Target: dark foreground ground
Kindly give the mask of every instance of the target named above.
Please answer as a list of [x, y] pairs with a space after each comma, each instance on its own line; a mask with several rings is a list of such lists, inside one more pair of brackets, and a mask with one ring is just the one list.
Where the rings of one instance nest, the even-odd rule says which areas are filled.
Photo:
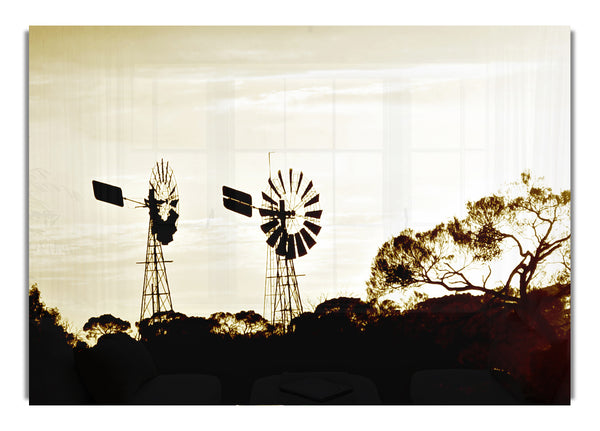
[[[397, 328], [381, 328], [377, 334], [372, 331], [343, 331], [272, 336], [227, 337], [214, 335], [160, 335], [144, 341], [137, 341], [124, 334], [104, 336], [94, 348], [45, 352], [36, 347], [30, 351], [30, 400], [32, 404], [73, 404], [100, 403], [104, 404], [137, 403], [131, 396], [153, 376], [201, 375], [217, 377], [220, 387], [219, 404], [236, 405], [260, 403], [251, 397], [253, 387], [260, 379], [277, 375], [298, 375], [302, 373], [343, 373], [368, 379], [376, 388], [378, 404], [395, 405], [422, 403], [445, 404], [502, 404], [507, 402], [515, 404], [568, 404], [570, 400], [570, 360], [568, 340], [540, 350], [523, 350], [517, 341], [511, 346], [474, 335], [464, 335], [444, 344], [436, 334], [414, 336], [398, 333]], [[496, 386], [506, 392], [501, 398], [478, 397], [477, 393], [486, 383], [476, 379], [456, 381], [456, 370], [480, 370], [492, 376]], [[449, 377], [444, 374], [419, 380], [421, 387], [415, 387], [415, 376], [430, 370], [453, 370], [454, 374]], [[159, 405], [175, 402], [166, 397], [164, 402], [158, 399]], [[164, 394], [174, 389], [167, 385], [161, 390]], [[436, 395], [442, 389], [443, 395]]]

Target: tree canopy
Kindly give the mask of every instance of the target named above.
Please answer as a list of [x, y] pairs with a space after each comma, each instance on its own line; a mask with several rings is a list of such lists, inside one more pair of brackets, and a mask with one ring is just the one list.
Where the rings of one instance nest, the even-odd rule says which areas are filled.
[[219, 334], [229, 337], [234, 337], [239, 335], [244, 336], [250, 336], [254, 334], [271, 332], [273, 329], [272, 325], [261, 315], [252, 310], [242, 311], [236, 313], [222, 312], [213, 313], [209, 319], [214, 322], [212, 333]]
[[[482, 292], [506, 303], [525, 304], [532, 288], [553, 282], [570, 283], [570, 190], [555, 193], [525, 171], [518, 182], [513, 184], [504, 192], [484, 197], [474, 202], [467, 202], [467, 216], [462, 219], [455, 218], [446, 223], [442, 223], [425, 232], [416, 232], [408, 228], [381, 246], [372, 264], [370, 278], [367, 284], [367, 292], [370, 298], [378, 298], [397, 289], [406, 289], [429, 285], [438, 285], [450, 292]], [[491, 278], [493, 266], [501, 257], [503, 265], [510, 264], [510, 269], [498, 282]], [[554, 271], [547, 271], [553, 262], [551, 256], [560, 263], [559, 269], [554, 265]]]
[[87, 332], [87, 339], [97, 339], [101, 336], [107, 334], [111, 334], [128, 331], [131, 327], [130, 323], [114, 316], [111, 314], [104, 314], [98, 317], [90, 317], [82, 329]]
[[40, 336], [51, 337], [62, 340], [71, 346], [76, 346], [79, 341], [76, 335], [70, 333], [62, 319], [58, 308], [48, 308], [45, 303], [41, 301], [41, 294], [37, 284], [33, 284], [29, 289], [29, 316], [30, 338], [32, 340]]

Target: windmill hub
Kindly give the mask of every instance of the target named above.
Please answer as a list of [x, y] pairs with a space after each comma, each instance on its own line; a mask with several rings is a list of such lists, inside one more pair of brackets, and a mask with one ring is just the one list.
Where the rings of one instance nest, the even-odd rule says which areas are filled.
[[277, 212], [277, 216], [283, 221], [284, 221], [289, 218], [294, 217], [295, 217], [296, 213], [294, 209], [287, 211], [285, 209], [285, 201], [280, 199], [279, 204], [279, 211]]

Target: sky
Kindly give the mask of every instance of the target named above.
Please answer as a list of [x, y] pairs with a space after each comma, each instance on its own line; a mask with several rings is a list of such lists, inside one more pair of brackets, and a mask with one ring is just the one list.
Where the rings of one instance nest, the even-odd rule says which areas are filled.
[[266, 189], [271, 151], [271, 173], [301, 170], [321, 194], [322, 230], [309, 253], [295, 262], [303, 304], [309, 309], [320, 301], [344, 295], [365, 298], [371, 262], [381, 244], [407, 227], [423, 231], [462, 213], [466, 202], [496, 191], [528, 169], [556, 190], [570, 189], [570, 34], [569, 27], [374, 27], [31, 27], [29, 34], [29, 283], [38, 283], [44, 301], [60, 312], [77, 332], [89, 317], [109, 313], [133, 323], [138, 320], [143, 282], [143, 265], [149, 212], [128, 202], [123, 209], [93, 199], [92, 179], [120, 186], [126, 197], [141, 201], [147, 194], [151, 169], [158, 159], [168, 160], [176, 178], [180, 196], [178, 231], [164, 251], [174, 310], [200, 317], [219, 311], [254, 310], [262, 314], [267, 244], [257, 215], [250, 219], [228, 211], [222, 206], [221, 187], [225, 185], [250, 193], [257, 203]]

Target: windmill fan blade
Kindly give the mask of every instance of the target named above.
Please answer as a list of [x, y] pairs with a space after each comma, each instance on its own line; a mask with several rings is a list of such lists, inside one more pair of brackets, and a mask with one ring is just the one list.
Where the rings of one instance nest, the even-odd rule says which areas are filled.
[[293, 186], [293, 172], [291, 167], [289, 170], [290, 187], [290, 192], [294, 191], [293, 190], [292, 188]]
[[305, 199], [304, 198], [311, 189], [312, 189], [313, 185], [312, 181], [311, 180], [307, 187], [302, 196], [301, 195], [301, 199]]
[[273, 217], [277, 217], [278, 215], [277, 211], [271, 209], [265, 208], [259, 208], [259, 214], [264, 217], [272, 216]]
[[295, 235], [294, 233], [294, 238], [295, 238], [298, 251], [298, 256], [303, 256], [307, 254], [306, 248], [304, 246], [300, 233], [296, 233]]
[[301, 171], [299, 178], [298, 184], [297, 186], [296, 193], [298, 193], [302, 180], [303, 176], [303, 172]]
[[175, 192], [176, 186], [174, 186], [169, 195], [173, 195]]
[[317, 236], [321, 229], [321, 227], [309, 221], [305, 221], [304, 224], [307, 228], [308, 228]]
[[284, 182], [282, 177], [281, 170], [278, 171], [278, 176], [284, 192], [285, 195], [286, 192], [286, 188], [285, 190]]
[[263, 199], [275, 206], [277, 207], [278, 205], [276, 201], [274, 200], [269, 196], [266, 193], [262, 192], [262, 195]]
[[318, 219], [320, 219], [323, 211], [322, 210], [319, 210], [315, 211], [309, 211], [305, 213], [306, 218], [307, 217], [310, 217]]
[[310, 235], [306, 230], [307, 229], [302, 228], [300, 231], [301, 234], [309, 249], [313, 247], [316, 243], [316, 242]]
[[122, 207], [124, 206], [122, 192], [121, 188], [104, 183], [92, 180], [93, 191], [96, 199], [105, 202], [110, 203]]
[[318, 202], [319, 202], [319, 194], [317, 194], [304, 205], [304, 207], [307, 207]]
[[178, 203], [179, 199], [174, 199], [176, 200], [172, 200], [170, 203], [170, 204], [172, 207], [176, 207]]
[[272, 247], [274, 247], [277, 242], [277, 241], [282, 234], [284, 229], [283, 226], [280, 226], [274, 233], [270, 235], [271, 236], [267, 239], [267, 243]]
[[271, 177], [270, 179], [269, 177], [268, 182], [270, 186], [279, 198], [281, 198], [281, 195], [273, 183]]
[[264, 233], [268, 233], [270, 231], [279, 224], [279, 223], [278, 219], [274, 219], [270, 221], [261, 225], [261, 228]]
[[276, 249], [276, 254], [283, 256], [286, 256], [287, 252], [287, 241], [288, 235], [286, 231], [284, 230], [279, 241], [279, 243]]

